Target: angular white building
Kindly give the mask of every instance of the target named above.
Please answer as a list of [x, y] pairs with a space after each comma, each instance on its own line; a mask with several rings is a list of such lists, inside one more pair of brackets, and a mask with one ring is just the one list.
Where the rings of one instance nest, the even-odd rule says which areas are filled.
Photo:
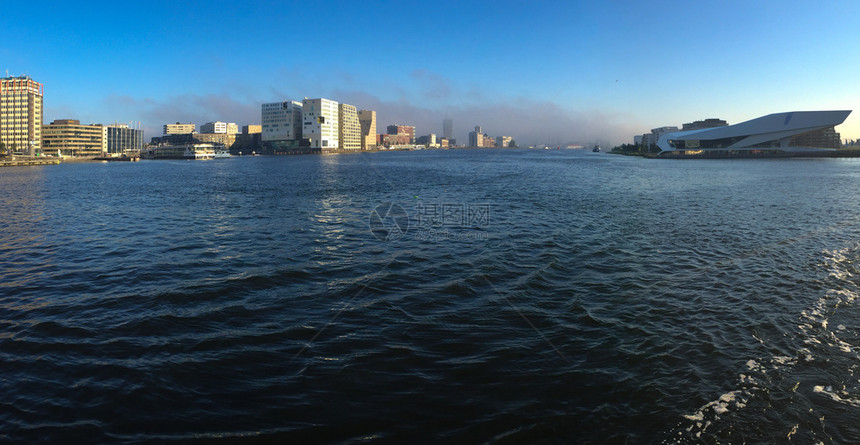
[[322, 98], [315, 99], [304, 99], [302, 103], [302, 138], [309, 141], [311, 148], [325, 152], [338, 150], [339, 144], [339, 106], [338, 102]]
[[700, 156], [768, 156], [827, 155], [839, 146], [839, 134], [835, 132], [834, 127], [844, 122], [852, 110], [841, 110], [837, 111], [804, 111], [776, 113], [733, 125], [687, 131], [665, 133], [658, 138], [657, 145], [661, 150], [660, 156], [669, 157]]

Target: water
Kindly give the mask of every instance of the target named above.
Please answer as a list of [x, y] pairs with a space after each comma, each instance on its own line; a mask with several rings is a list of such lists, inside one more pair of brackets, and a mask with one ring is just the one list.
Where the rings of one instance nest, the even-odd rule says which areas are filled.
[[860, 336], [858, 264], [860, 253], [860, 163], [857, 159], [660, 161], [578, 151], [455, 150], [319, 156], [233, 158], [228, 160], [73, 164], [0, 170], [0, 441], [143, 442], [224, 438], [309, 443], [343, 442], [638, 443], [847, 443], [860, 441]]

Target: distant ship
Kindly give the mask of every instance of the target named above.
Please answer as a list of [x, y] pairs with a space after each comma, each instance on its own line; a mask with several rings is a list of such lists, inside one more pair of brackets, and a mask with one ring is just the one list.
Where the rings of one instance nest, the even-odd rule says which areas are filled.
[[592, 152], [600, 152], [600, 147], [599, 145], [595, 145], [593, 149], [592, 148]]

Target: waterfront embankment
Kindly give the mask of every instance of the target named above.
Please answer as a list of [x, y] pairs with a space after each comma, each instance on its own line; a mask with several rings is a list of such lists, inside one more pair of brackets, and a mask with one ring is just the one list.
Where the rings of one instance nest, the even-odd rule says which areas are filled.
[[59, 164], [60, 160], [57, 158], [16, 158], [14, 157], [10, 159], [0, 159], [0, 167], [24, 166], [43, 165], [48, 165]]

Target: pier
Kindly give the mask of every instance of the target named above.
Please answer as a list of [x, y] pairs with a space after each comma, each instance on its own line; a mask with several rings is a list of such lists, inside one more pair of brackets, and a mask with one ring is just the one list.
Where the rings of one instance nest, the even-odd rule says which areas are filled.
[[22, 166], [43, 165], [52, 165], [59, 164], [60, 160], [56, 158], [36, 158], [14, 159], [14, 157], [11, 159], [0, 158], [0, 167]]

